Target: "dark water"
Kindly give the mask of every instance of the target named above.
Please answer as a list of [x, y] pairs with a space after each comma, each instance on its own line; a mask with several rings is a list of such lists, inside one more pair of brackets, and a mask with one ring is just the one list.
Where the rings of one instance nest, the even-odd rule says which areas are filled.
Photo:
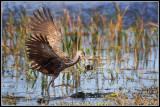
[[[93, 70], [85, 71], [80, 73], [79, 84], [78, 88], [65, 87], [58, 87], [54, 88], [50, 87], [50, 94], [53, 98], [54, 96], [59, 97], [69, 96], [76, 92], [93, 93], [111, 93], [115, 92], [122, 93], [128, 92], [127, 96], [131, 97], [130, 91], [133, 93], [143, 88], [159, 86], [159, 81], [158, 83], [159, 75], [158, 77], [159, 70], [159, 66], [158, 47], [155, 48], [151, 47], [150, 48], [151, 53], [147, 55], [147, 61], [144, 57], [144, 52], [138, 53], [143, 56], [142, 60], [139, 60], [137, 70], [134, 70], [135, 61], [134, 57], [135, 53], [134, 52], [130, 53], [121, 52], [121, 56], [129, 55], [125, 60], [128, 64], [122, 61], [120, 66], [117, 61], [114, 57], [114, 51], [104, 50], [96, 50], [96, 58], [99, 54], [101, 60], [97, 61], [91, 61], [95, 65]], [[45, 79], [49, 81], [52, 78], [42, 75], [40, 72], [36, 81], [30, 80], [32, 81], [26, 81], [26, 76], [25, 69], [23, 72], [9, 67], [14, 65], [14, 59], [12, 55], [8, 57], [7, 63], [5, 63], [4, 68], [5, 72], [1, 70], [1, 73], [4, 72], [1, 78], [2, 84], [1, 91], [2, 95], [6, 95], [7, 93], [11, 95], [14, 93], [14, 96], [23, 96], [26, 98], [32, 98], [35, 100], [21, 100], [15, 105], [40, 105], [37, 103], [37, 99], [42, 97], [47, 96], [43, 83]], [[85, 19], [85, 23], [88, 24], [88, 21], [93, 14], [92, 9], [96, 10], [99, 14], [105, 14], [109, 13], [112, 19], [112, 13], [116, 10], [112, 2], [3, 2], [3, 17], [8, 18], [8, 13], [7, 8], [14, 9], [16, 6], [17, 10], [15, 13], [16, 14], [20, 13], [21, 6], [25, 7], [28, 13], [31, 15], [33, 10], [38, 9], [42, 6], [48, 7], [51, 11], [55, 11], [55, 18], [62, 14], [64, 6], [69, 10], [71, 17], [73, 12], [74, 13], [78, 14], [80, 10], [80, 12]], [[144, 23], [145, 25], [149, 21], [154, 23], [158, 23], [158, 2], [113, 2], [121, 6], [121, 10], [123, 14], [123, 12], [128, 4], [129, 4], [128, 10], [123, 19], [124, 27], [127, 28], [134, 25], [137, 18], [138, 14], [143, 15]], [[48, 104], [50, 105], [61, 102], [64, 103], [76, 104], [85, 103], [91, 102], [93, 105], [97, 103], [102, 103], [104, 98], [87, 98], [85, 99], [71, 99], [57, 100], [49, 101]], [[74, 75], [70, 75], [70, 79], [67, 81], [67, 75], [64, 78], [64, 73], [60, 73], [59, 77], [55, 80], [54, 85], [59, 85], [63, 83], [63, 82], [68, 83], [72, 85], [76, 83]], [[87, 47], [91, 47], [90, 43], [92, 39], [92, 35], [91, 37], [83, 37], [82, 40], [84, 49]], [[78, 72], [79, 70], [74, 67], [63, 71], [67, 73], [70, 71]], [[134, 34], [132, 35], [129, 30], [126, 30], [127, 34], [132, 36], [130, 38], [130, 43], [133, 43]], [[88, 58], [93, 58], [92, 50], [85, 56]], [[105, 41], [101, 48], [107, 48], [109, 42]], [[19, 77], [14, 77], [18, 72], [22, 72], [22, 75]], [[25, 64], [25, 60], [24, 58], [21, 65]], [[1, 102], [4, 105], [9, 105], [11, 104]], [[119, 90], [120, 87], [123, 87], [123, 90]], [[155, 42], [151, 39], [151, 43]], [[144, 14], [143, 9], [145, 5]], [[157, 73], [153, 73], [154, 70]], [[158, 43], [155, 44], [158, 46]]]
[[[89, 19], [93, 14], [93, 10], [94, 10], [98, 11], [99, 15], [104, 14], [108, 14], [110, 15], [109, 18], [113, 18], [113, 14], [116, 10], [114, 5], [112, 4], [114, 3], [118, 6], [120, 6], [121, 12], [122, 13], [124, 12], [125, 8], [129, 5], [127, 12], [123, 18], [124, 27], [128, 27], [135, 24], [135, 20], [137, 20], [138, 15], [143, 16], [143, 20], [145, 25], [148, 21], [150, 21], [154, 23], [158, 23], [158, 3], [156, 2], [79, 2], [58, 2], [54, 1], [56, 2], [3, 2], [4, 16], [5, 17], [7, 18], [8, 14], [7, 8], [11, 9], [12, 10], [17, 7], [17, 11], [14, 13], [16, 14], [20, 13], [21, 7], [22, 6], [27, 9], [27, 12], [32, 15], [33, 10], [38, 9], [43, 6], [43, 7], [47, 7], [51, 9], [50, 10], [55, 12], [55, 17], [59, 17], [57, 16], [61, 15], [65, 7], [68, 11], [69, 9], [69, 14], [72, 16], [74, 12], [76, 15], [80, 13], [85, 18], [85, 22], [88, 24]], [[144, 8], [144, 12], [143, 10]]]

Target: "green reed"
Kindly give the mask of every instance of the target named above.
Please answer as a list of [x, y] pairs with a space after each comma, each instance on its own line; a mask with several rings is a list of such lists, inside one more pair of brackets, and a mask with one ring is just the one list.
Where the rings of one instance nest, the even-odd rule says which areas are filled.
[[[157, 44], [159, 38], [157, 25], [149, 21], [147, 24], [144, 24], [143, 19], [143, 15], [139, 15], [134, 25], [126, 29], [123, 28], [123, 18], [126, 13], [127, 15], [128, 5], [122, 14], [120, 8], [114, 4], [116, 12], [115, 10], [113, 17], [110, 16], [109, 13], [99, 15], [95, 9], [89, 19], [89, 23], [85, 23], [84, 19], [82, 14], [77, 14], [77, 16], [74, 12], [72, 16], [66, 8], [65, 8], [62, 14], [62, 17], [54, 17], [54, 22], [58, 29], [60, 29], [63, 36], [62, 44], [64, 53], [65, 51], [72, 59], [75, 55], [78, 49], [85, 48], [87, 53], [91, 52], [92, 57], [91, 62], [92, 60], [93, 65], [99, 64], [102, 56], [102, 50], [106, 50], [107, 54], [106, 64], [107, 66], [108, 72], [110, 72], [109, 65], [112, 60], [116, 60], [115, 70], [111, 70], [110, 76], [112, 81], [116, 80], [115, 79], [114, 72], [115, 71], [117, 75], [120, 68], [121, 70], [121, 66], [124, 61], [122, 54], [127, 53], [134, 53], [134, 64], [135, 65], [131, 66], [133, 70], [137, 70], [143, 59], [147, 60], [152, 52], [151, 48], [152, 46], [155, 51], [155, 47], [159, 44]], [[15, 16], [16, 8], [12, 11], [8, 9], [9, 13], [8, 20], [3, 18], [2, 19], [2, 31], [3, 29], [2, 36], [2, 66], [4, 71], [6, 62], [9, 58], [10, 55], [13, 56], [13, 60], [14, 64], [7, 67], [13, 69], [17, 69], [16, 76], [21, 77], [22, 72], [26, 71], [26, 80], [28, 81], [32, 80], [36, 80], [36, 78], [39, 73], [29, 69], [29, 64], [27, 56], [25, 49], [25, 40], [30, 37], [31, 31], [27, 22], [31, 21], [27, 12], [25, 8], [21, 7], [21, 14]], [[73, 85], [77, 87], [80, 83], [79, 79], [80, 81], [81, 70], [77, 68], [69, 68], [69, 72], [63, 74], [63, 79], [67, 79], [67, 83], [69, 83], [68, 80], [70, 80], [72, 74]], [[85, 37], [88, 37], [91, 36], [91, 41], [88, 41], [91, 43], [89, 47], [85, 47], [82, 43]], [[46, 82], [47, 78], [42, 74], [42, 91], [46, 86]], [[148, 61], [146, 61], [144, 68], [148, 66]], [[92, 74], [97, 74], [96, 70], [93, 70]], [[125, 102], [120, 102], [120, 105], [125, 105]], [[129, 76], [126, 80], [132, 80]], [[104, 45], [106, 42], [107, 46], [105, 48]], [[112, 51], [113, 56], [109, 55]], [[126, 61], [125, 64], [130, 66]], [[100, 64], [101, 68], [104, 66]], [[76, 73], [73, 71], [78, 71]]]
[[[59, 16], [57, 20], [55, 17], [55, 24], [59, 23], [58, 29], [59, 27], [63, 33], [64, 37], [63, 44], [63, 51], [67, 52], [69, 56], [74, 57], [75, 54], [77, 50], [81, 48], [82, 39], [85, 34], [91, 32], [92, 36], [92, 41], [91, 48], [94, 54], [95, 50], [98, 49], [98, 51], [100, 46], [101, 48], [103, 44], [106, 40], [108, 41], [108, 47], [109, 45], [108, 49], [110, 46], [115, 47], [119, 46], [121, 47], [125, 46], [125, 49], [128, 53], [130, 48], [133, 48], [133, 50], [138, 49], [144, 49], [148, 50], [149, 42], [144, 42], [144, 40], [147, 41], [151, 39], [148, 35], [144, 28], [142, 17], [144, 16], [139, 16], [138, 20], [135, 23], [136, 26], [130, 31], [131, 35], [133, 33], [135, 34], [134, 39], [134, 44], [132, 45], [128, 39], [129, 39], [128, 35], [123, 27], [123, 23], [122, 21], [123, 17], [127, 11], [127, 6], [125, 10], [122, 15], [120, 9], [120, 8], [116, 6], [115, 6], [117, 11], [114, 14], [113, 18], [110, 18], [110, 16], [105, 14], [104, 15], [102, 14], [99, 16], [96, 10], [91, 18], [91, 25], [85, 26], [83, 20], [82, 15], [78, 13], [77, 18], [74, 13], [73, 16], [70, 16], [69, 11], [65, 8], [61, 19]], [[21, 11], [21, 13], [18, 18], [13, 17], [13, 13], [10, 9], [9, 11], [9, 18], [8, 23], [4, 18], [3, 21], [3, 25], [4, 35], [2, 39], [3, 39], [3, 48], [5, 56], [9, 50], [17, 56], [18, 55], [22, 56], [22, 55], [25, 51], [24, 47], [25, 39], [29, 37], [30, 35], [30, 31], [29, 26], [27, 22], [27, 19], [30, 23], [30, 19], [25, 9], [22, 6]], [[122, 58], [118, 55], [118, 59]], [[76, 22], [75, 19], [79, 19]], [[115, 51], [116, 54], [119, 51]], [[26, 61], [27, 59], [26, 55], [25, 53]], [[7, 43], [8, 42], [9, 42], [9, 47]], [[155, 28], [156, 33], [157, 28]], [[8, 41], [7, 41], [7, 38], [9, 38]], [[73, 19], [72, 23], [71, 19]], [[108, 36], [108, 40], [106, 38]]]

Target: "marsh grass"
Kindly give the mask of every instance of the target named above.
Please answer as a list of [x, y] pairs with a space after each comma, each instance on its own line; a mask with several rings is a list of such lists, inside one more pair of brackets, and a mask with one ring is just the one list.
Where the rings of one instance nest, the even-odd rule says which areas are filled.
[[[128, 5], [122, 14], [120, 8], [113, 3], [115, 7], [116, 12], [114, 13], [112, 18], [110, 18], [109, 14], [101, 14], [99, 15], [97, 11], [93, 9], [93, 13], [90, 17], [89, 23], [84, 23], [83, 15], [79, 13], [77, 16], [74, 12], [72, 16], [66, 8], [63, 9], [62, 17], [54, 17], [54, 21], [58, 29], [60, 29], [62, 34], [63, 34], [63, 38], [62, 43], [64, 53], [65, 51], [72, 59], [75, 55], [78, 49], [86, 49], [86, 53], [92, 52], [91, 55], [92, 58], [89, 58], [93, 65], [100, 64], [96, 69], [101, 68], [103, 72], [103, 64], [106, 64], [108, 71], [104, 71], [109, 73], [108, 77], [113, 81], [118, 77], [113, 75], [115, 72], [118, 76], [118, 72], [122, 69], [120, 64], [125, 64], [128, 68], [127, 69], [137, 70], [141, 67], [145, 69], [148, 65], [148, 59], [151, 54], [151, 47], [155, 48], [158, 44], [158, 26], [150, 21], [146, 24], [144, 24], [143, 19], [143, 14], [138, 16], [134, 26], [130, 26], [126, 29], [123, 28], [123, 16], [127, 13]], [[29, 32], [31, 31], [27, 22], [31, 21], [27, 12], [25, 8], [21, 7], [21, 14], [15, 14], [18, 9], [12, 10], [8, 9], [9, 14], [8, 19], [2, 17], [2, 71], [6, 72], [8, 68], [17, 70], [15, 75], [18, 79], [24, 72], [26, 75], [26, 81], [36, 81], [39, 72], [35, 72], [29, 68], [29, 64], [26, 53], [25, 48], [25, 40], [30, 37], [31, 33]], [[115, 102], [105, 103], [98, 103], [95, 105], [154, 105], [158, 105], [158, 90], [156, 90], [156, 98], [151, 98], [143, 97], [136, 93], [131, 97], [135, 100], [130, 101], [126, 96], [122, 94], [117, 94]], [[84, 69], [80, 69], [76, 66], [69, 68], [69, 72], [63, 72], [63, 84], [65, 79], [67, 79], [67, 85], [70, 79], [74, 80], [73, 83], [74, 86], [78, 87], [80, 83], [80, 79], [82, 74], [88, 72], [80, 72]], [[83, 47], [82, 43], [85, 37], [91, 37], [91, 39], [89, 47]], [[44, 91], [47, 84], [48, 77], [42, 75], [41, 80], [42, 78], [42, 90]], [[102, 57], [102, 53], [103, 49], [107, 51], [107, 56], [106, 63], [101, 63]], [[134, 65], [129, 65], [127, 60], [130, 54], [134, 54]], [[115, 66], [115, 70], [109, 69], [109, 65], [112, 60], [116, 60]], [[11, 65], [7, 66], [7, 60], [11, 60], [10, 56], [14, 57]], [[133, 81], [135, 80], [129, 77], [126, 77], [127, 81]], [[55, 105], [71, 105], [62, 103], [55, 103]], [[91, 74], [93, 75], [97, 75], [97, 73], [93, 70]], [[107, 40], [107, 48], [103, 47]], [[141, 65], [139, 64], [143, 61], [141, 60], [147, 60]], [[110, 100], [110, 98], [104, 98], [106, 100]], [[90, 105], [90, 103], [87, 103], [83, 105]], [[112, 51], [113, 56], [109, 55]], [[124, 53], [128, 53], [125, 56]], [[33, 82], [32, 86], [33, 88], [34, 84]], [[143, 11], [146, 9], [144, 7]], [[15, 102], [10, 102], [12, 103], [17, 103]], [[6, 102], [11, 103], [5, 100]], [[156, 54], [156, 52], [153, 53]]]

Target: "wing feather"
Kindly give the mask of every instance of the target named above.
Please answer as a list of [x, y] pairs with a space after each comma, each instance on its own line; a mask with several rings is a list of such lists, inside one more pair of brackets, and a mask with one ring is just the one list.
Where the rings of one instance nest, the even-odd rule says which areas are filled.
[[49, 20], [50, 20], [44, 8], [43, 6], [43, 11], [48, 21]]
[[41, 22], [42, 24], [43, 20], [36, 15], [34, 11], [33, 14], [37, 20]]
[[31, 29], [34, 35], [39, 35], [40, 33], [43, 37], [46, 36], [49, 43], [52, 48], [53, 51], [62, 58], [66, 56], [65, 55], [62, 50], [62, 36], [61, 34], [57, 29], [53, 21], [53, 20], [52, 16], [48, 7], [47, 11], [48, 9], [48, 16], [46, 11], [43, 6], [43, 15], [38, 9], [37, 11], [38, 15], [37, 16], [35, 12], [33, 12], [33, 17], [30, 17], [32, 22], [31, 24], [30, 22], [31, 28]]
[[37, 11], [40, 16], [43, 20], [43, 21], [47, 21], [39, 10], [37, 8]]
[[29, 68], [36, 70], [37, 70], [43, 73], [48, 74], [53, 74], [58, 72], [59, 73], [61, 71], [65, 68], [65, 64], [61, 58], [52, 50], [52, 48], [47, 40], [46, 35], [45, 38], [41, 35], [39, 36], [35, 35], [34, 37], [32, 36], [31, 35], [31, 39], [27, 39], [26, 43], [25, 44], [25, 45], [27, 49], [26, 49], [28, 56], [29, 60], [33, 62], [31, 62], [31, 67]]

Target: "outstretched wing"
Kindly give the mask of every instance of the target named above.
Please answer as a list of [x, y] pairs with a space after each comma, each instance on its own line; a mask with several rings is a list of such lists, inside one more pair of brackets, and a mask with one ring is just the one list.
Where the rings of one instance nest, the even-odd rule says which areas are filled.
[[53, 19], [50, 12], [49, 8], [48, 7], [48, 12], [49, 16], [48, 16], [46, 11], [43, 7], [43, 15], [38, 9], [37, 12], [39, 15], [38, 17], [35, 13], [34, 11], [33, 14], [34, 17], [31, 17], [32, 23], [30, 23], [31, 27], [31, 29], [33, 33], [34, 34], [39, 36], [40, 33], [43, 37], [46, 36], [47, 36], [47, 39], [50, 45], [56, 54], [60, 56], [61, 57], [65, 56], [62, 50], [61, 44], [62, 42], [62, 37], [61, 33], [57, 30], [55, 25], [53, 21]]
[[51, 46], [49, 45], [49, 41], [48, 43], [46, 36], [45, 39], [42, 35], [36, 36], [38, 35], [33, 36], [35, 37], [31, 36], [31, 39], [28, 39], [25, 44], [29, 60], [31, 61], [31, 67], [29, 68], [36, 70], [37, 70], [45, 74], [51, 74], [58, 73], [65, 68], [65, 65], [62, 59], [53, 51]]

